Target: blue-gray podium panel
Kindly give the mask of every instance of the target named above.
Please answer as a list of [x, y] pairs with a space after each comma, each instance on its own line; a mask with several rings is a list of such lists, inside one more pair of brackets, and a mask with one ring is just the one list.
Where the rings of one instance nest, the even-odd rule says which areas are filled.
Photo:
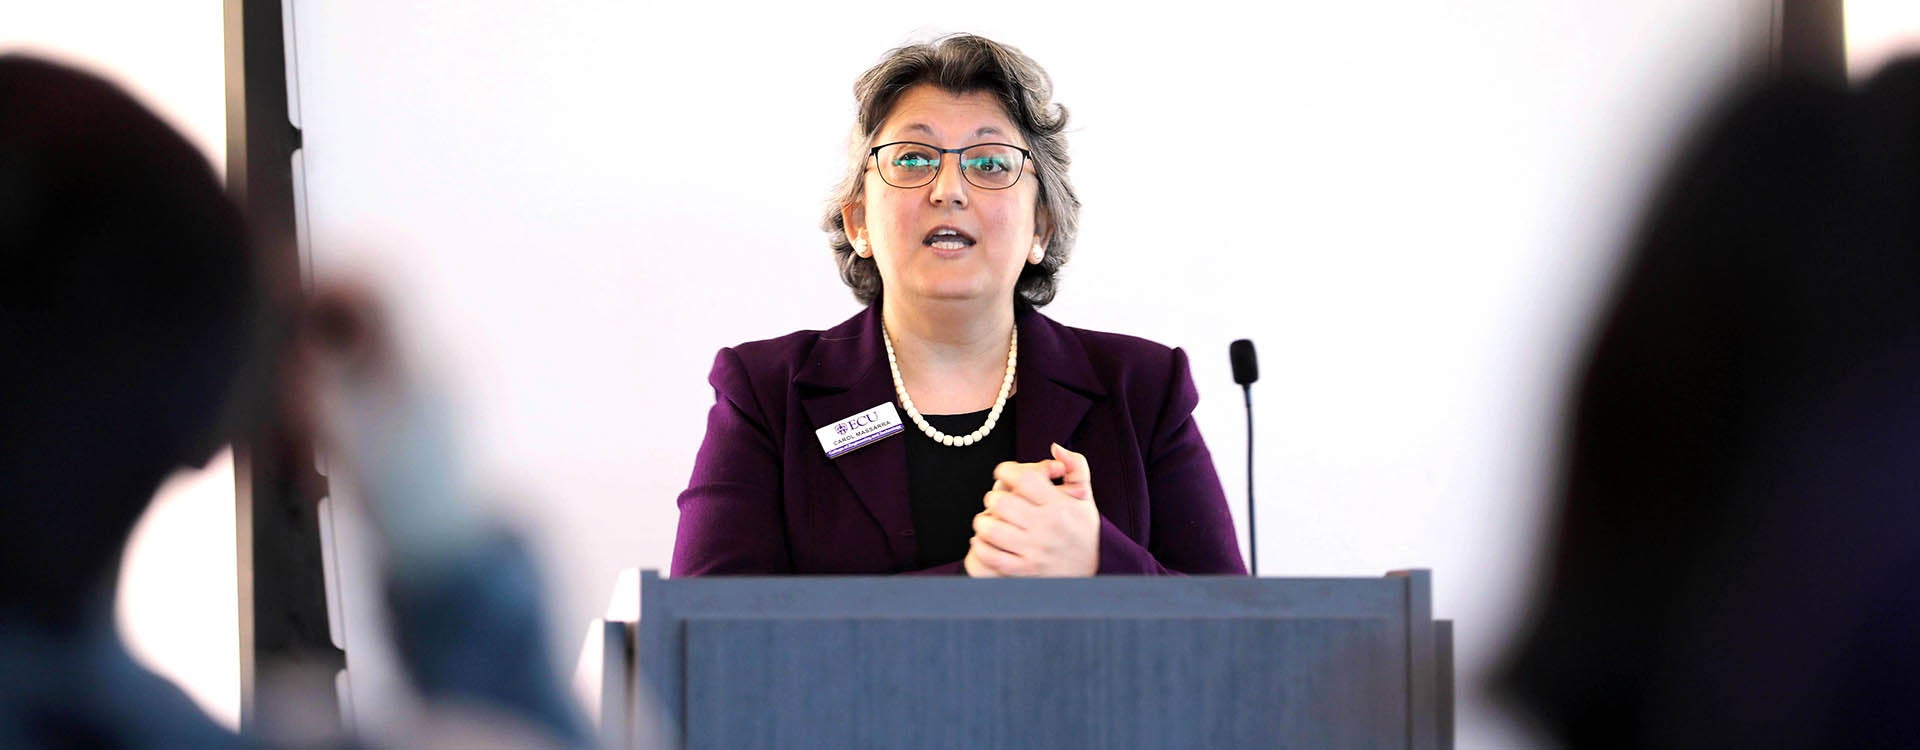
[[1430, 619], [1429, 576], [1417, 571], [1369, 579], [1130, 578], [999, 580], [880, 578], [740, 578], [662, 579], [652, 571], [642, 575], [638, 676], [679, 726], [686, 748], [907, 748], [1440, 747], [1451, 746], [1450, 653], [1450, 641]]
[[1405, 685], [1394, 680], [1390, 635], [1380, 621], [1221, 619], [695, 620], [688, 622], [685, 728], [691, 747], [736, 748], [822, 747], [839, 748], [1394, 747], [1403, 741]]

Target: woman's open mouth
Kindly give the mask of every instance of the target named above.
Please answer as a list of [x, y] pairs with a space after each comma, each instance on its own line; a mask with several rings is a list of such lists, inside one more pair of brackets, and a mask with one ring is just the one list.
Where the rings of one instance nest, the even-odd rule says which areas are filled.
[[974, 238], [956, 228], [945, 226], [934, 228], [923, 240], [923, 245], [936, 250], [960, 250], [972, 246], [975, 242]]

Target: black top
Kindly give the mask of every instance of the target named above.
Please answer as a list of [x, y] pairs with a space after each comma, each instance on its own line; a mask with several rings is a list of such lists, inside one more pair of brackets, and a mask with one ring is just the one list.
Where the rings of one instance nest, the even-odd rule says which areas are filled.
[[[935, 442], [908, 419], [905, 429], [909, 492], [918, 550], [917, 561], [922, 568], [963, 560], [969, 549], [973, 517], [983, 509], [983, 496], [993, 487], [992, 469], [1001, 462], [1013, 460], [1015, 435], [1013, 397], [1009, 398], [992, 432], [971, 446], [948, 446]], [[988, 410], [958, 415], [923, 415], [931, 426], [948, 435], [960, 436], [970, 434], [984, 424]]]

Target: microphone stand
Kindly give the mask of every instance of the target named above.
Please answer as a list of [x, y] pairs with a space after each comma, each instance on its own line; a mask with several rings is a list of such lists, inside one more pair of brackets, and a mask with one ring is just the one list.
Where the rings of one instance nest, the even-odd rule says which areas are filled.
[[1246, 411], [1247, 439], [1246, 463], [1247, 471], [1247, 508], [1249, 555], [1249, 572], [1251, 576], [1258, 577], [1257, 528], [1255, 523], [1253, 415], [1251, 407], [1251, 383], [1242, 384]]

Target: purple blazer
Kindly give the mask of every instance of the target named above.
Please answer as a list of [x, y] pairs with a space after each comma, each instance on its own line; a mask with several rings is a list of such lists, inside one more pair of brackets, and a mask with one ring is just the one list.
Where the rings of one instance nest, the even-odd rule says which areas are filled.
[[[805, 331], [719, 350], [709, 378], [717, 394], [688, 488], [679, 496], [680, 518], [671, 571], [674, 576], [721, 574], [965, 574], [960, 562], [915, 571], [916, 541], [908, 491], [905, 435], [898, 435], [829, 460], [814, 431], [895, 398], [880, 331], [877, 304], [828, 331]], [[1132, 337], [1065, 327], [1022, 305], [1016, 314], [1020, 350], [1014, 420], [1016, 461], [1050, 459], [1049, 444], [1055, 442], [1087, 456], [1101, 524], [1099, 574], [1246, 574], [1232, 522], [1212, 460], [1191, 415], [1198, 399], [1184, 352]]]

